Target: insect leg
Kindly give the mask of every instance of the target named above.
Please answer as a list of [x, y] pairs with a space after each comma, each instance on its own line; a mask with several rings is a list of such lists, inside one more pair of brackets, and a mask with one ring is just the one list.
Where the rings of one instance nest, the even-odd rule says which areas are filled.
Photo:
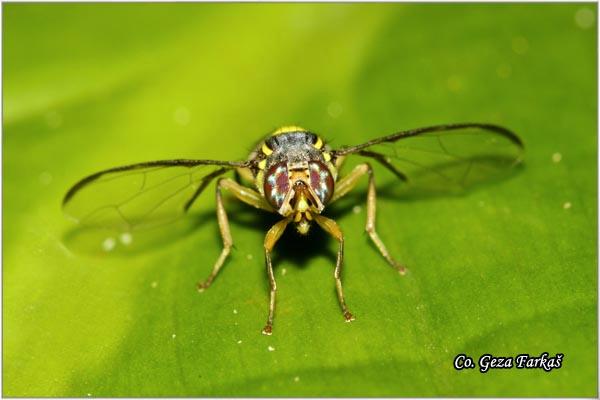
[[211, 273], [206, 280], [197, 284], [197, 288], [199, 292], [202, 292], [211, 285], [214, 279], [220, 270], [230, 252], [231, 248], [233, 245], [233, 240], [230, 231], [228, 219], [223, 203], [221, 190], [223, 179], [219, 179], [216, 186], [216, 209], [219, 228], [223, 243], [223, 248], [219, 257], [214, 265]]
[[274, 224], [266, 234], [264, 243], [266, 268], [270, 284], [270, 293], [269, 310], [267, 323], [261, 332], [266, 335], [271, 335], [274, 315], [276, 290], [276, 283], [273, 271], [271, 253], [276, 243], [283, 233], [291, 218], [287, 218]]
[[406, 271], [405, 267], [392, 258], [384, 244], [379, 237], [375, 229], [376, 211], [376, 196], [374, 176], [372, 168], [368, 163], [364, 163], [358, 165], [346, 176], [339, 181], [336, 185], [335, 191], [330, 203], [342, 197], [355, 188], [360, 178], [368, 173], [367, 211], [367, 220], [365, 228], [371, 239], [379, 251], [390, 265], [397, 270], [400, 274], [404, 274]]
[[221, 189], [226, 189], [236, 196], [240, 200], [252, 206], [270, 211], [273, 210], [260, 195], [260, 194], [251, 189], [238, 184], [230, 178], [222, 178], [217, 181], [216, 188], [216, 209], [219, 228], [223, 243], [223, 248], [219, 257], [213, 267], [212, 271], [206, 280], [197, 284], [198, 291], [202, 292], [211, 285], [213, 281], [222, 267], [226, 259], [230, 253], [233, 242], [229, 226], [229, 221], [223, 203]]
[[272, 212], [274, 211], [268, 202], [263, 198], [261, 194], [256, 191], [252, 189], [242, 185], [229, 178], [223, 178], [219, 180], [218, 185], [229, 191], [239, 200], [247, 204], [257, 208]]
[[320, 227], [335, 238], [339, 242], [339, 246], [334, 274], [337, 294], [341, 309], [346, 322], [350, 322], [355, 319], [348, 309], [344, 297], [341, 279], [341, 274], [343, 262], [343, 248], [344, 242], [343, 233], [335, 221], [320, 215], [314, 215], [314, 219]]
[[357, 153], [358, 154], [368, 157], [371, 157], [377, 161], [390, 171], [400, 179], [406, 182], [408, 179], [405, 174], [404, 174], [397, 169], [383, 154], [372, 151], [363, 150]]
[[238, 167], [240, 168], [236, 168], [236, 171], [241, 178], [246, 182], [250, 183], [254, 181], [254, 177], [250, 168], [246, 168]]
[[345, 160], [346, 156], [338, 156], [335, 161], [335, 166], [338, 171], [340, 170]]

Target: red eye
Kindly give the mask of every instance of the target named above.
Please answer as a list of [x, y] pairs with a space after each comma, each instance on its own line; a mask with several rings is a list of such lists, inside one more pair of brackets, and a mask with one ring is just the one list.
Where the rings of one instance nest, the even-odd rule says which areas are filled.
[[290, 188], [288, 173], [287, 167], [285, 163], [277, 163], [269, 168], [265, 174], [264, 183], [264, 189], [265, 197], [274, 208], [279, 209], [281, 206], [286, 195]]
[[320, 162], [316, 161], [309, 162], [310, 184], [312, 188], [319, 197], [319, 198], [324, 206], [330, 198], [333, 193], [333, 178], [330, 172], [326, 166]]

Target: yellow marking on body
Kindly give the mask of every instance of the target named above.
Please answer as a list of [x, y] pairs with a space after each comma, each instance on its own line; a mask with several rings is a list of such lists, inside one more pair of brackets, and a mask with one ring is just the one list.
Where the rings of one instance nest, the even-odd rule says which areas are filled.
[[264, 170], [265, 169], [267, 160], [265, 159], [263, 160], [261, 160], [258, 164], [258, 166], [259, 168]]
[[272, 154], [273, 152], [273, 150], [269, 148], [266, 144], [267, 143], [263, 143], [263, 144], [261, 149], [264, 154], [268, 156]]
[[294, 218], [294, 222], [300, 222], [301, 218], [302, 218], [302, 214], [300, 212], [296, 213], [296, 214]]
[[329, 162], [331, 159], [331, 154], [327, 152], [324, 152], [322, 153], [324, 158], [326, 162]]
[[315, 144], [314, 145], [315, 148], [317, 149], [321, 149], [323, 145], [323, 142], [321, 138], [319, 136]]
[[303, 128], [298, 126], [285, 126], [280, 128], [273, 132], [271, 136], [275, 136], [281, 134], [291, 132], [298, 132], [298, 131], [302, 132], [306, 132], [306, 129]]
[[309, 219], [309, 221], [313, 219], [311, 213], [307, 211], [306, 213], [305, 211], [305, 216], [308, 221]]

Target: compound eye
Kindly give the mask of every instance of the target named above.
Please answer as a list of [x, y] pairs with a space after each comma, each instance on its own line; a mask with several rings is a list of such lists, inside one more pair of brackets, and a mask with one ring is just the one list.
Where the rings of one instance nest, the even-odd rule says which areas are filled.
[[312, 188], [319, 197], [323, 205], [327, 204], [333, 193], [334, 185], [333, 178], [328, 168], [322, 163], [318, 161], [311, 161], [309, 164], [310, 180], [310, 184]]
[[277, 163], [269, 168], [265, 173], [264, 188], [265, 197], [274, 208], [278, 209], [282, 206], [284, 198], [290, 189], [289, 177], [287, 167], [285, 163]]

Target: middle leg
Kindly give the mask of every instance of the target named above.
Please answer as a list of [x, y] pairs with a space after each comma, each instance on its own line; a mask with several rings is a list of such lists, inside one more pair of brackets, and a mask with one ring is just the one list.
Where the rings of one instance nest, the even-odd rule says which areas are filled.
[[210, 286], [221, 269], [229, 255], [233, 245], [233, 241], [230, 230], [229, 223], [226, 211], [224, 207], [221, 190], [224, 189], [229, 191], [241, 201], [254, 207], [268, 211], [272, 211], [272, 209], [260, 195], [252, 189], [243, 186], [228, 178], [220, 178], [216, 185], [216, 208], [218, 224], [223, 243], [223, 248], [221, 253], [214, 265], [210, 274], [205, 280], [198, 283], [197, 288], [199, 292], [202, 292]]
[[393, 258], [380, 238], [375, 228], [376, 212], [376, 194], [374, 177], [372, 167], [367, 163], [363, 163], [358, 165], [347, 175], [341, 179], [336, 185], [335, 191], [330, 203], [332, 203], [342, 197], [355, 188], [360, 178], [365, 175], [368, 175], [367, 210], [367, 219], [365, 229], [369, 236], [379, 251], [389, 264], [401, 274], [404, 275], [406, 271], [405, 267], [399, 263]]

